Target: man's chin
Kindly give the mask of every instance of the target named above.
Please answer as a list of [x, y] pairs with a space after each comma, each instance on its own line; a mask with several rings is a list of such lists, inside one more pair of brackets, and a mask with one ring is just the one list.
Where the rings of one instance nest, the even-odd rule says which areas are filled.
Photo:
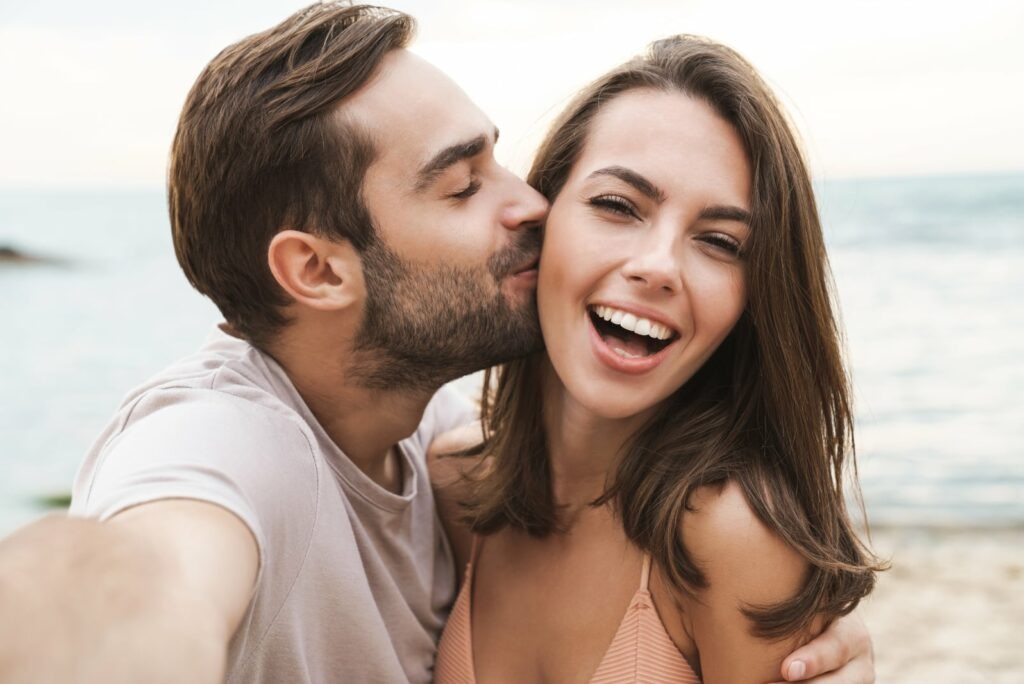
[[501, 349], [495, 349], [494, 358], [488, 365], [495, 365], [513, 360], [540, 351], [544, 348], [540, 325], [536, 313], [536, 307], [532, 304], [522, 310], [514, 330], [510, 329], [503, 338]]
[[499, 286], [499, 296], [504, 302], [504, 308], [513, 312], [518, 316], [536, 315], [536, 278], [527, 277], [523, 278], [517, 275], [511, 275], [502, 280]]

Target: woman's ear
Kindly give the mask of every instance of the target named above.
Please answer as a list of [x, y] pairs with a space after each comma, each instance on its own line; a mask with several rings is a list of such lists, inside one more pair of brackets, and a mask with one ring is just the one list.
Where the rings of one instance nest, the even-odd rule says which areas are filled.
[[347, 240], [332, 240], [290, 229], [276, 233], [268, 248], [268, 262], [273, 276], [286, 293], [298, 303], [322, 311], [339, 310], [361, 300], [363, 291], [362, 262], [357, 252]]

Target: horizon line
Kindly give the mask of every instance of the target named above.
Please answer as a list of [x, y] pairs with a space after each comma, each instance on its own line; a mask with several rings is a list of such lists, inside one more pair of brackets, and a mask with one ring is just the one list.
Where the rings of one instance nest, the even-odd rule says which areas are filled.
[[[976, 178], [1020, 175], [1024, 174], [1024, 167], [1013, 169], [1002, 169], [895, 173], [889, 172], [874, 174], [856, 173], [844, 175], [811, 174], [812, 183], [819, 183], [885, 180], [935, 180], [965, 178]], [[37, 191], [66, 192], [129, 191], [166, 191], [166, 185], [143, 181], [109, 182], [82, 182], [78, 183], [58, 182], [49, 183], [39, 182], [9, 182], [0, 181], [0, 192]]]

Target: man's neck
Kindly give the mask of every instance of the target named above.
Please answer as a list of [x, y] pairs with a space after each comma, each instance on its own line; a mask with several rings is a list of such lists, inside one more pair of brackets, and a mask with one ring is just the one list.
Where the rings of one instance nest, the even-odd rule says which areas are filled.
[[312, 413], [330, 438], [360, 470], [373, 480], [390, 491], [400, 491], [402, 482], [401, 460], [395, 447], [398, 442], [414, 433], [432, 396], [433, 391], [376, 390], [354, 383], [345, 359], [351, 357], [341, 345], [332, 346], [303, 342], [292, 337], [280, 341], [270, 352], [281, 366]]

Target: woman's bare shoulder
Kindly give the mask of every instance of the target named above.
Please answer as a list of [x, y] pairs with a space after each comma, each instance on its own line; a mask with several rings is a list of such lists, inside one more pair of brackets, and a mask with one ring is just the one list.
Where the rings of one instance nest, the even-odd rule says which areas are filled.
[[756, 636], [747, 609], [777, 605], [796, 596], [804, 585], [808, 564], [801, 554], [760, 519], [738, 483], [730, 481], [722, 485], [703, 487], [695, 491], [680, 526], [681, 539], [704, 575], [707, 584], [690, 595], [679, 598], [698, 650], [704, 682], [768, 681], [777, 677], [784, 657], [804, 642], [805, 636], [796, 635], [778, 640], [767, 640]]
[[742, 598], [749, 603], [771, 603], [791, 597], [802, 584], [807, 565], [805, 559], [776, 532], [767, 526], [757, 515], [739, 483], [729, 481], [721, 485], [701, 487], [694, 492], [690, 502], [691, 511], [684, 515], [681, 524], [681, 534], [685, 544], [708, 576], [709, 583], [724, 583], [743, 594]]

